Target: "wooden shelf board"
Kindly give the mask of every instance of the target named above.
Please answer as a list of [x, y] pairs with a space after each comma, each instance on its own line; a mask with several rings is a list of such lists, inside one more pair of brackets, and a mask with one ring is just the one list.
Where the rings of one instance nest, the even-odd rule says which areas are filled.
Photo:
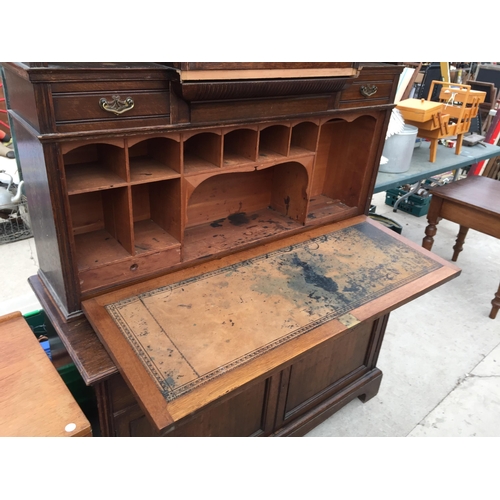
[[302, 147], [291, 145], [290, 148], [289, 156], [291, 157], [296, 156], [296, 157], [315, 154], [315, 151], [312, 151], [308, 149]]
[[78, 268], [80, 271], [92, 268], [100, 267], [106, 264], [129, 257], [130, 255], [113, 236], [103, 229], [98, 231], [77, 235], [75, 237], [76, 248]]
[[226, 218], [209, 223], [187, 228], [185, 232], [184, 243], [184, 260], [188, 261], [212, 254], [242, 247], [253, 242], [280, 234], [285, 234], [303, 226], [299, 223], [271, 209], [263, 209], [252, 213], [234, 214]]
[[276, 161], [282, 161], [282, 160], [287, 158], [287, 157], [281, 154], [274, 151], [267, 149], [263, 148], [259, 150], [259, 154], [258, 159], [259, 162], [264, 161], [264, 162], [271, 161], [275, 162]]
[[146, 252], [162, 250], [175, 247], [180, 246], [180, 242], [163, 229], [152, 220], [145, 220], [134, 222], [135, 246], [136, 254], [141, 254]]
[[214, 164], [195, 155], [189, 153], [185, 153], [184, 160], [184, 174], [190, 174], [203, 172], [211, 170], [220, 169], [220, 167]]
[[259, 79], [295, 78], [340, 77], [357, 76], [359, 72], [356, 68], [306, 68], [294, 69], [286, 68], [284, 69], [251, 69], [211, 70], [178, 70], [181, 76], [181, 81], [185, 82], [190, 81], [219, 80]]
[[116, 174], [105, 167], [104, 165], [96, 163], [87, 163], [72, 165], [66, 167], [66, 180], [69, 195], [114, 188], [126, 185], [126, 181]]
[[308, 220], [313, 219], [321, 219], [327, 217], [352, 211], [354, 207], [349, 207], [338, 200], [333, 199], [323, 195], [319, 195], [311, 198], [309, 206]]
[[234, 153], [225, 153], [223, 160], [223, 167], [230, 167], [250, 164], [255, 163], [255, 161], [247, 157]]
[[180, 177], [180, 174], [173, 169], [151, 158], [143, 157], [138, 157], [136, 158], [130, 158], [130, 178], [131, 184], [136, 184], [152, 182], [158, 180], [166, 180]]

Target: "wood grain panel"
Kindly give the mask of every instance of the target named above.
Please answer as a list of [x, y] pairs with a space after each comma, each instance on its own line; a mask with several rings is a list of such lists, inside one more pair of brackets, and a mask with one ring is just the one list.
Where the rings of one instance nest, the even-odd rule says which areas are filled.
[[290, 412], [320, 393], [350, 373], [363, 366], [369, 343], [372, 325], [368, 323], [349, 330], [345, 335], [333, 339], [320, 348], [313, 350], [293, 365], [290, 376], [285, 411]]
[[2, 355], [0, 360], [0, 436], [27, 437], [91, 436], [90, 424], [35, 336], [21, 313], [17, 312], [0, 317], [0, 336], [2, 340]]

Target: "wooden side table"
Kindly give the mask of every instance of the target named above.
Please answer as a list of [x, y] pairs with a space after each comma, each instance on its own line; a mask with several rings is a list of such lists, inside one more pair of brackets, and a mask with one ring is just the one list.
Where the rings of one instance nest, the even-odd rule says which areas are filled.
[[40, 345], [20, 312], [16, 312], [0, 317], [0, 341], [1, 345], [0, 364], [0, 437], [47, 437], [70, 436], [91, 436], [91, 425]]
[[[489, 178], [478, 176], [471, 176], [453, 183], [431, 189], [432, 199], [428, 213], [428, 223], [422, 245], [426, 249], [431, 250], [437, 230], [438, 221], [443, 218], [461, 225], [459, 231], [454, 250], [452, 261], [456, 261], [460, 252], [462, 251], [465, 238], [470, 228], [500, 239], [500, 182]], [[500, 286], [492, 301], [492, 308], [489, 317], [494, 319], [500, 307]]]

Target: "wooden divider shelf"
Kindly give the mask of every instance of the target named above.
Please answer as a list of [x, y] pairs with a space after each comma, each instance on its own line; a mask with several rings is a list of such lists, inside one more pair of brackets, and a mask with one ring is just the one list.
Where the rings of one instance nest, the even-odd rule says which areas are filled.
[[189, 174], [196, 173], [221, 167], [221, 158], [222, 154], [221, 135], [210, 132], [204, 133], [196, 133], [196, 134], [184, 139], [183, 145], [184, 173]]
[[151, 182], [158, 180], [175, 178], [180, 177], [181, 160], [180, 149], [180, 142], [169, 138], [159, 137], [149, 139], [144, 138], [134, 144], [129, 140], [128, 154], [129, 158], [130, 180], [132, 184]]
[[66, 182], [69, 195], [74, 194], [110, 188], [125, 185], [127, 181], [127, 176], [125, 154], [124, 148], [108, 144], [101, 144], [87, 143], [65, 154], [63, 160], [65, 166]]
[[[207, 132], [196, 131], [137, 137], [100, 143], [81, 142], [64, 154], [66, 176], [77, 259], [79, 269], [92, 269], [135, 256], [178, 248], [183, 262], [244, 247], [266, 239], [298, 231], [305, 225], [337, 221], [362, 213], [358, 183], [366, 181], [362, 178], [366, 159], [359, 150], [360, 143], [369, 149], [375, 118], [358, 113], [352, 120], [281, 122], [244, 127], [220, 127]], [[97, 285], [95, 280], [88, 280], [81, 286], [84, 292]]]
[[288, 125], [272, 125], [260, 130], [259, 143], [259, 160], [264, 160], [268, 161], [272, 159], [274, 161], [279, 161], [282, 157], [286, 157], [289, 153], [290, 141], [290, 128]]
[[290, 155], [298, 155], [304, 152], [310, 153], [315, 152], [317, 148], [317, 144], [319, 128], [317, 124], [310, 122], [301, 122], [301, 123], [294, 125], [292, 129], [290, 149]]
[[73, 231], [76, 249], [76, 259], [79, 270], [101, 267], [108, 263], [128, 257], [133, 254], [133, 238], [129, 215], [130, 208], [129, 204], [128, 187], [117, 188], [73, 195], [69, 199]]
[[246, 129], [235, 129], [224, 134], [223, 165], [224, 167], [241, 165], [250, 162], [255, 162], [257, 159], [257, 146], [258, 134], [256, 130]]
[[180, 218], [178, 205], [180, 198], [180, 180], [170, 180], [132, 186], [132, 200], [135, 243], [135, 253], [140, 254], [144, 252], [164, 249], [179, 246], [181, 237], [180, 230]]

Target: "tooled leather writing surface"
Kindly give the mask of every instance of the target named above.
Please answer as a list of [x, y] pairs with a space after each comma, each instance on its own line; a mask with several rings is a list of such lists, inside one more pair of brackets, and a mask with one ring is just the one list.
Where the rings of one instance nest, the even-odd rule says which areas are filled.
[[369, 224], [362, 223], [189, 279], [165, 286], [110, 304], [105, 307], [168, 402], [240, 365], [360, 306], [442, 266], [433, 260], [410, 248]]

